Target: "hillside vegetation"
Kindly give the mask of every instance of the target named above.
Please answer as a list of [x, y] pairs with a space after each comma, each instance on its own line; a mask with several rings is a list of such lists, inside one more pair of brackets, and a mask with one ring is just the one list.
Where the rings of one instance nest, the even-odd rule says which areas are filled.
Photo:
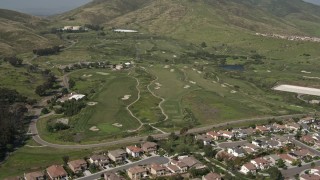
[[182, 0], [178, 1], [174, 0], [121, 0], [117, 1], [113, 0], [97, 0], [75, 10], [56, 17], [57, 20], [66, 24], [88, 23], [95, 24], [102, 24], [109, 28], [115, 27], [124, 28], [135, 28], [144, 31], [177, 37], [200, 41], [206, 39], [214, 39], [218, 38], [224, 40], [232, 39], [240, 31], [243, 33], [250, 33], [254, 32], [292, 34], [305, 35], [320, 36], [320, 7], [298, 0], [231, 0], [227, 1], [223, 0]]
[[49, 21], [36, 17], [13, 11], [8, 10], [0, 9], [0, 54], [2, 55], [15, 54], [19, 52], [23, 52], [38, 47], [49, 46], [53, 44], [60, 42], [55, 36], [51, 35], [40, 35], [40, 31], [41, 31], [48, 25]]

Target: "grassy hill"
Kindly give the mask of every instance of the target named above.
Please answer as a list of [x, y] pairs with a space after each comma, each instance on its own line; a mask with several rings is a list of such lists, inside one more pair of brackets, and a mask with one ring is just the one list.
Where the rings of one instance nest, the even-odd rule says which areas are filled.
[[57, 38], [52, 35], [40, 35], [40, 32], [48, 25], [49, 21], [42, 19], [38, 17], [32, 16], [17, 12], [8, 10], [0, 9], [0, 54], [8, 55], [9, 54], [15, 54], [19, 52], [29, 51], [36, 47], [41, 47], [50, 45], [58, 42]]
[[89, 23], [105, 25], [108, 28], [114, 27], [125, 28], [135, 28], [144, 31], [163, 34], [194, 41], [210, 40], [230, 40], [239, 35], [240, 30], [242, 35], [243, 33], [251, 34], [255, 32], [293, 34], [320, 36], [320, 7], [312, 4], [306, 3], [301, 0], [227, 0], [182, 0], [178, 1], [173, 0], [97, 0], [84, 6], [55, 18], [65, 24]]

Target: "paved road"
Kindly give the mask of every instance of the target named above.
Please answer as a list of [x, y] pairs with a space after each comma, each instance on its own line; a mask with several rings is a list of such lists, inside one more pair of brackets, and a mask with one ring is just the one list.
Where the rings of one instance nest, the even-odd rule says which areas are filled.
[[[297, 174], [301, 174], [299, 173], [301, 172], [311, 168], [311, 163], [307, 163], [309, 164], [302, 165], [301, 167], [297, 167], [285, 170], [283, 170], [281, 171], [284, 177], [292, 177]], [[315, 164], [316, 166], [320, 166], [320, 160], [316, 161], [315, 160]]]
[[154, 157], [150, 157], [150, 158], [135, 162], [126, 165], [120, 166], [115, 168], [102, 171], [99, 172], [85, 177], [82, 177], [75, 180], [91, 180], [98, 179], [102, 176], [101, 175], [107, 172], [115, 172], [128, 169], [131, 167], [138, 165], [143, 165], [155, 163], [160, 164], [164, 164], [169, 162], [169, 159], [165, 157], [155, 156]]
[[318, 156], [320, 156], [320, 151], [318, 151], [318, 150], [303, 143], [299, 141], [294, 139], [295, 138], [290, 137], [292, 138], [290, 138], [292, 142], [296, 145], [304, 148], [309, 150], [311, 152], [317, 155]]
[[[38, 143], [42, 145], [51, 147], [55, 148], [66, 149], [85, 149], [99, 147], [111, 146], [115, 145], [133, 143], [137, 143], [146, 139], [148, 137], [146, 136], [134, 137], [130, 137], [112, 141], [99, 143], [95, 144], [83, 144], [67, 145], [55, 144], [47, 142], [40, 137], [37, 130], [36, 123], [37, 119], [35, 119], [31, 122], [30, 126], [30, 130], [33, 135], [33, 139]], [[284, 119], [302, 116], [306, 114], [295, 114], [293, 115], [277, 116], [273, 116], [258, 118], [245, 119], [229, 122], [212, 125], [198, 128], [194, 128], [189, 130], [188, 133], [199, 133], [208, 131], [215, 127], [222, 127], [228, 125], [236, 124], [246, 122], [255, 121], [259, 121], [276, 118], [277, 119]], [[165, 138], [169, 136], [169, 133], [165, 134], [160, 134], [152, 135], [153, 137], [157, 139], [161, 139]], [[176, 134], [180, 134], [177, 130]]]

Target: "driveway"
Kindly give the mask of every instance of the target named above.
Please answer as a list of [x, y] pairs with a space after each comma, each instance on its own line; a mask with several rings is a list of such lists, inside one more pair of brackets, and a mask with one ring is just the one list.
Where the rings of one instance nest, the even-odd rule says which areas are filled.
[[155, 163], [160, 164], [165, 164], [169, 162], [169, 159], [166, 157], [154, 156], [146, 159], [131, 163], [117, 167], [110, 169], [104, 170], [97, 173], [92, 174], [88, 176], [79, 178], [75, 180], [89, 180], [100, 179], [101, 175], [107, 172], [115, 172], [128, 169], [131, 167], [139, 165], [143, 165]]

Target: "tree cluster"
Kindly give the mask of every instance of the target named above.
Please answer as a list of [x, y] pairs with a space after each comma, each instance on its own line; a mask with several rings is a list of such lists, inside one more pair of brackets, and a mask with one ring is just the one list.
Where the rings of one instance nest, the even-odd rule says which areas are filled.
[[100, 31], [101, 29], [101, 31], [105, 28], [103, 26], [91, 24], [86, 24], [85, 27], [95, 31]]
[[50, 48], [36, 49], [34, 49], [33, 52], [35, 55], [41, 56], [45, 56], [57, 54], [60, 52], [63, 47], [61, 46], [54, 46]]
[[63, 103], [61, 109], [56, 113], [64, 113], [64, 115], [68, 116], [72, 116], [78, 114], [81, 110], [82, 109], [86, 106], [86, 103], [82, 100], [69, 100]]
[[0, 160], [7, 154], [5, 153], [12, 151], [15, 147], [20, 145], [24, 143], [25, 137], [25, 126], [26, 122], [25, 117], [25, 113], [29, 110], [26, 108], [27, 98], [20, 95], [17, 91], [4, 88], [0, 88]]
[[20, 67], [22, 64], [23, 60], [15, 56], [9, 56], [11, 57], [6, 57], [5, 56], [4, 61], [9, 63], [13, 66], [16, 67]]
[[40, 96], [45, 96], [47, 91], [48, 90], [53, 88], [55, 83], [56, 83], [57, 78], [54, 75], [50, 70], [44, 70], [42, 74], [43, 74], [44, 77], [46, 77], [46, 81], [43, 84], [36, 87], [35, 92], [37, 94]]

